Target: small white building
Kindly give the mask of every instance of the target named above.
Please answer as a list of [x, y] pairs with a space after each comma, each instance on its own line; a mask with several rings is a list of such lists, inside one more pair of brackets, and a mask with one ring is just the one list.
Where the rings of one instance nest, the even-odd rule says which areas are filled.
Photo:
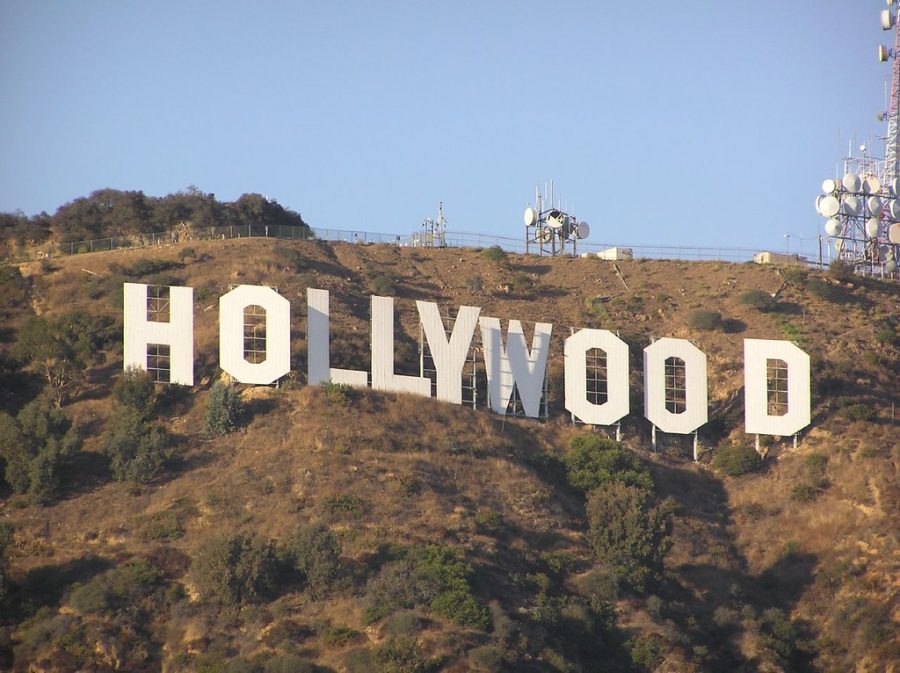
[[634, 258], [633, 249], [624, 247], [613, 247], [597, 252], [596, 256], [600, 259], [608, 261], [631, 260]]
[[786, 266], [807, 266], [809, 262], [807, 258], [798, 254], [793, 254], [779, 253], [768, 251], [756, 253], [753, 257], [753, 261], [758, 264], [770, 264]]

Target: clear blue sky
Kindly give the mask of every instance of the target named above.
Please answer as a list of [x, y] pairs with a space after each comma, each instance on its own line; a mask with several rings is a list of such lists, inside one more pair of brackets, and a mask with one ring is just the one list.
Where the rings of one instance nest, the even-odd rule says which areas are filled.
[[557, 196], [594, 229], [589, 242], [739, 246], [783, 250], [788, 232], [792, 251], [812, 248], [823, 223], [813, 208], [822, 178], [831, 177], [851, 135], [883, 151], [877, 136], [886, 130], [875, 119], [890, 70], [874, 58], [879, 41], [891, 45], [892, 35], [879, 30], [879, 0], [635, 1], [455, 0], [451, 2], [333, 0], [281, 2], [82, 0], [4, 0], [0, 5], [0, 211], [53, 212], [62, 204], [99, 188], [135, 189], [157, 197], [193, 185], [226, 201], [257, 191], [299, 212], [312, 226], [410, 234], [443, 201], [450, 229], [522, 236], [522, 212], [537, 184], [553, 178]]

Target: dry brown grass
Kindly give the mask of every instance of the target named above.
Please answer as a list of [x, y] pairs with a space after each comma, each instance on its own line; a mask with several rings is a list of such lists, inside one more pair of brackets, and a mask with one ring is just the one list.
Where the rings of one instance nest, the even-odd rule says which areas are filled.
[[[651, 462], [660, 489], [682, 505], [674, 532], [675, 546], [667, 562], [669, 601], [691, 596], [698, 620], [708, 619], [717, 605], [741, 601], [763, 606], [778, 591], [795, 596], [785, 607], [838, 644], [820, 653], [822, 668], [837, 668], [856, 657], [885, 656], [849, 637], [838, 615], [840, 604], [860, 595], [898, 610], [898, 426], [890, 421], [890, 403], [897, 400], [897, 351], [876, 342], [873, 315], [897, 314], [896, 286], [873, 290], [847, 289], [854, 301], [839, 304], [811, 297], [799, 281], [786, 284], [779, 296], [786, 312], [761, 313], [738, 300], [747, 289], [775, 292], [784, 281], [775, 269], [748, 264], [639, 261], [617, 263], [631, 290], [627, 290], [610, 265], [594, 260], [511, 256], [508, 269], [487, 261], [477, 251], [250, 240], [192, 242], [199, 257], [169, 272], [196, 290], [195, 320], [198, 384], [188, 404], [167, 422], [180, 437], [181, 463], [158, 483], [140, 490], [80, 474], [60, 501], [39, 510], [9, 496], [0, 503], [0, 512], [17, 526], [17, 543], [12, 560], [13, 576], [91, 554], [111, 559], [152, 549], [138, 534], [145, 517], [182, 503], [184, 535], [169, 544], [188, 554], [212, 530], [246, 528], [278, 540], [299, 523], [325, 519], [341, 534], [346, 556], [362, 563], [386, 542], [452, 542], [466, 548], [491, 574], [509, 572], [504, 555], [512, 550], [526, 556], [549, 545], [587, 559], [582, 505], [545, 467], [577, 431], [561, 413], [544, 423], [507, 420], [488, 412], [403, 396], [360, 391], [349, 406], [334, 405], [319, 387], [249, 393], [255, 413], [245, 430], [212, 442], [202, 436], [205, 394], [217, 371], [218, 298], [233, 283], [273, 285], [292, 302], [294, 353], [304, 353], [305, 287], [314, 286], [331, 291], [334, 367], [368, 357], [368, 286], [376, 273], [388, 273], [397, 290], [396, 310], [401, 329], [414, 341], [419, 335], [414, 299], [432, 300], [451, 312], [462, 304], [482, 306], [482, 315], [554, 323], [551, 370], [561, 370], [562, 343], [570, 329], [594, 324], [588, 301], [600, 295], [612, 324], [632, 346], [632, 380], [640, 381], [638, 345], [660, 336], [688, 337], [709, 356], [710, 404], [727, 406], [742, 386], [742, 339], [799, 336], [814, 362], [814, 424], [794, 451], [789, 441], [776, 444], [762, 473], [724, 481], [703, 466], [647, 454], [647, 429], [638, 404], [626, 425], [628, 442]], [[176, 260], [182, 245], [91, 254], [56, 260], [49, 274], [33, 267], [31, 306], [54, 316], [79, 307], [119, 318], [120, 278], [113, 272], [142, 258]], [[120, 351], [111, 353], [109, 363], [92, 371], [68, 411], [86, 435], [85, 452], [94, 453], [111, 406], [108, 381], [120, 368]], [[271, 612], [303, 610], [305, 620], [324, 619], [362, 629], [359, 602], [345, 594], [324, 605], [292, 594], [270, 605]], [[828, 486], [811, 502], [798, 502], [790, 494], [812, 450], [828, 456]], [[730, 330], [692, 333], [686, 325], [690, 312], [698, 308], [714, 308], [732, 322]], [[862, 399], [878, 407], [876, 422], [845, 422], [839, 409]], [[506, 526], [502, 541], [477, 529], [474, 516], [481, 509], [500, 513]], [[636, 601], [620, 603], [621, 617], [639, 632], [657, 629]], [[303, 273], [285, 267], [274, 246], [295, 248], [306, 259]], [[186, 618], [172, 638], [193, 640], [209, 626]], [[538, 289], [520, 293], [498, 289], [515, 281], [517, 273], [532, 279]], [[750, 657], [758, 643], [747, 633], [734, 639], [734, 648]], [[446, 648], [444, 625], [429, 629], [424, 638]], [[739, 441], [747, 440], [738, 424], [720, 432]], [[690, 670], [692, 664], [673, 654], [671, 670]], [[339, 666], [340, 655], [321, 650], [323, 663]], [[26, 314], [9, 311], [13, 336]], [[467, 280], [481, 275], [484, 289], [474, 295]]]

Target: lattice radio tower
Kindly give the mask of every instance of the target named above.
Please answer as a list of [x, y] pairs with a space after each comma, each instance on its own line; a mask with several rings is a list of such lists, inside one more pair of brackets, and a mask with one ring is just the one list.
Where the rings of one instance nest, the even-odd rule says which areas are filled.
[[888, 121], [888, 131], [885, 140], [884, 160], [867, 154], [865, 145], [860, 147], [861, 157], [848, 156], [844, 161], [844, 174], [833, 179], [826, 179], [822, 184], [823, 194], [816, 199], [816, 210], [826, 218], [825, 231], [832, 240], [837, 258], [853, 265], [856, 270], [863, 273], [896, 275], [900, 256], [900, 27], [894, 7], [896, 0], [886, 0], [889, 8], [881, 12], [881, 26], [884, 31], [894, 30], [894, 48], [878, 45], [878, 60], [883, 63], [893, 58], [889, 110], [877, 113], [879, 121]]

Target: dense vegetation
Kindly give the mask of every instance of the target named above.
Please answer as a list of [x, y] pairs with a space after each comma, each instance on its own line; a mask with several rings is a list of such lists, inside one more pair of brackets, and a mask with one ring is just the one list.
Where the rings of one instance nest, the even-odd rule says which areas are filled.
[[143, 192], [102, 189], [63, 205], [52, 215], [43, 213], [29, 217], [22, 213], [0, 213], [0, 250], [10, 254], [49, 239], [59, 242], [82, 241], [115, 237], [128, 237], [183, 228], [198, 230], [213, 227], [259, 225], [297, 227], [309, 231], [308, 226], [299, 214], [283, 207], [274, 201], [255, 193], [244, 194], [234, 202], [219, 202], [214, 195], [192, 188], [162, 197], [147, 196]]

